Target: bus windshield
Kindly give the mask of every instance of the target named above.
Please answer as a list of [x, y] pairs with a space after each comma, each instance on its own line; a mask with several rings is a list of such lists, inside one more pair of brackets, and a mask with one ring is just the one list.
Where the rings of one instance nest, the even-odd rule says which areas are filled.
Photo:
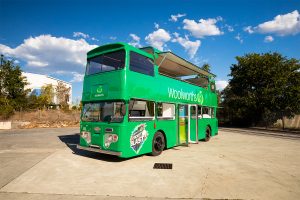
[[86, 75], [90, 75], [102, 72], [112, 71], [120, 69], [123, 69], [125, 65], [125, 52], [124, 50], [121, 50], [117, 51], [104, 54], [88, 59], [87, 66]]
[[125, 114], [126, 112], [126, 107], [124, 103], [124, 102], [119, 101], [117, 102], [102, 102], [88, 103], [84, 104], [81, 117], [82, 121], [105, 122], [122, 122]]

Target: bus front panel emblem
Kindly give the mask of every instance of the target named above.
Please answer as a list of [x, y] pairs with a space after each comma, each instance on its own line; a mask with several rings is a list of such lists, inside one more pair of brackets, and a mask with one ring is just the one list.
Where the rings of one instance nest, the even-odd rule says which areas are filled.
[[143, 145], [146, 140], [148, 136], [148, 133], [146, 129], [146, 124], [140, 124], [135, 127], [131, 135], [130, 140], [130, 145], [133, 150], [138, 154]]

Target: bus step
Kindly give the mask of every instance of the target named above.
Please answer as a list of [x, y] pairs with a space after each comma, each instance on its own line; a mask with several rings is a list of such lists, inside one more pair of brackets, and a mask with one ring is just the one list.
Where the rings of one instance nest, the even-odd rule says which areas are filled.
[[153, 169], [172, 169], [172, 164], [170, 163], [155, 163], [153, 167]]

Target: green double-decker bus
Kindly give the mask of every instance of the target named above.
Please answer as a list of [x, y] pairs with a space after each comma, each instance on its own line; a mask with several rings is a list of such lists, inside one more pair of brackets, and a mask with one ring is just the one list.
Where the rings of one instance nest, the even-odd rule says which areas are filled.
[[196, 143], [200, 140], [208, 141], [213, 136], [218, 133], [218, 121], [216, 117], [217, 107], [217, 98], [214, 79], [215, 75], [206, 71], [170, 52], [162, 52], [155, 48], [151, 47], [137, 48], [125, 43], [114, 43], [95, 48], [87, 53], [87, 65], [83, 85], [82, 101], [83, 105], [80, 126], [80, 144], [76, 147], [79, 149], [113, 155], [126, 158], [149, 153], [153, 155], [159, 155], [165, 149], [180, 145], [187, 145], [191, 143]]

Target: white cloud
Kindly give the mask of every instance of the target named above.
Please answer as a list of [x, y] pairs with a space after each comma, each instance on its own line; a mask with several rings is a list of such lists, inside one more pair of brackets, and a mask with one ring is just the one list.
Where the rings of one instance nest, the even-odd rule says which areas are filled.
[[129, 44], [135, 47], [141, 47], [140, 41], [140, 37], [139, 37], [135, 34], [132, 33], [129, 35], [132, 39], [130, 43], [129, 41]]
[[261, 33], [273, 33], [279, 35], [279, 36], [294, 35], [300, 32], [300, 16], [297, 10], [293, 11], [284, 15], [277, 15], [272, 21], [268, 21], [258, 25], [257, 27], [257, 31]]
[[231, 26], [227, 24], [225, 24], [225, 29], [226, 27], [229, 32], [233, 32], [234, 30], [235, 29]]
[[186, 14], [178, 14], [176, 15], [171, 15], [171, 19], [170, 17], [169, 21], [176, 22], [178, 21], [178, 17], [179, 18], [186, 16]]
[[250, 34], [254, 33], [254, 31], [252, 27], [250, 26], [245, 27], [243, 29], [244, 31], [249, 33]]
[[45, 67], [49, 65], [48, 62], [33, 61], [28, 61], [27, 64], [28, 66], [41, 67]]
[[194, 57], [197, 52], [199, 47], [200, 47], [201, 43], [201, 41], [199, 40], [194, 41], [190, 41], [187, 35], [184, 38], [179, 36], [179, 34], [175, 32], [174, 34], [175, 38], [171, 41], [173, 42], [177, 42], [183, 47], [190, 57], [190, 59], [194, 58]]
[[89, 38], [89, 35], [81, 32], [73, 32], [73, 37], [80, 37], [85, 39]]
[[118, 38], [114, 36], [110, 36], [109, 39], [114, 40], [116, 40]]
[[201, 38], [205, 36], [211, 36], [218, 35], [222, 35], [223, 33], [216, 25], [217, 22], [223, 20], [221, 19], [223, 18], [219, 17], [215, 19], [211, 18], [204, 20], [206, 19], [200, 19], [199, 22], [193, 21], [195, 20], [184, 19], [183, 21], [184, 25], [183, 29], [185, 29], [191, 32], [192, 35], [197, 38]]
[[84, 74], [83, 73], [79, 73], [74, 71], [69, 71], [59, 70], [53, 73], [50, 74], [60, 75], [71, 76], [72, 76], [72, 79], [68, 82], [82, 82], [84, 78]]
[[198, 66], [199, 66], [204, 63], [208, 63], [209, 61], [209, 59], [205, 59], [202, 57], [195, 56], [192, 60], [191, 58], [192, 63], [193, 63]]
[[97, 38], [93, 37], [90, 39], [94, 41], [99, 41]]
[[139, 37], [135, 34], [130, 34], [130, 38], [131, 36], [133, 40], [136, 41], [140, 41], [140, 37]]
[[222, 90], [228, 85], [228, 81], [222, 80], [217, 80], [216, 83], [216, 89], [218, 90]]
[[277, 15], [273, 20], [262, 23], [255, 27], [248, 26], [243, 29], [249, 33], [253, 33], [253, 32], [265, 34], [269, 33], [275, 34], [280, 36], [295, 35], [299, 33], [300, 33], [300, 16], [299, 12], [296, 10], [292, 12], [282, 15]]
[[269, 43], [269, 42], [273, 42], [274, 40], [275, 39], [271, 36], [267, 36], [264, 38], [264, 42]]
[[160, 50], [163, 50], [163, 48], [166, 42], [170, 41], [171, 37], [169, 33], [163, 29], [159, 29], [149, 34], [145, 38], [145, 39], [147, 42], [147, 43], [156, 48]]
[[243, 43], [243, 39], [241, 37], [239, 33], [237, 33], [239, 34], [235, 36], [235, 40], [236, 39], [241, 43]]
[[35, 37], [31, 37], [24, 40], [24, 42], [15, 48], [0, 44], [0, 53], [4, 54], [4, 55], [16, 58], [25, 62], [28, 67], [32, 67], [38, 72], [49, 73], [54, 72], [60, 70], [70, 71], [70, 70], [74, 71], [75, 70], [82, 71], [85, 65], [86, 61], [86, 52], [98, 46], [89, 44], [83, 39], [74, 40], [62, 37], [56, 37], [49, 35], [42, 35]]
[[84, 74], [81, 74], [77, 72], [71, 72], [73, 76], [72, 80], [69, 82], [82, 82], [84, 78]]
[[159, 29], [159, 24], [158, 23], [154, 23], [155, 28], [158, 29]]

